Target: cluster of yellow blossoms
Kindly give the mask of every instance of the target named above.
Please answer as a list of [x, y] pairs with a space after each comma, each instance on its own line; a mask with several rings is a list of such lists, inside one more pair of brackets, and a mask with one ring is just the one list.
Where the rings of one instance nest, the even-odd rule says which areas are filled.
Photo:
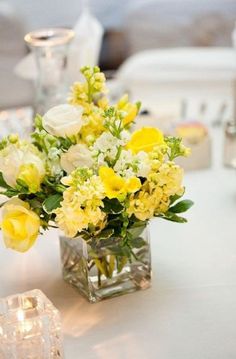
[[185, 190], [182, 185], [183, 173], [183, 169], [171, 162], [167, 162], [161, 164], [157, 172], [151, 172], [139, 192], [131, 196], [128, 210], [128, 214], [130, 215], [134, 214], [137, 218], [143, 221], [151, 218], [156, 215], [164, 213], [168, 210], [170, 203], [170, 197], [176, 195], [181, 196]]
[[56, 221], [60, 229], [63, 230], [66, 235], [73, 238], [76, 234], [84, 229], [87, 229], [89, 225], [93, 225], [95, 227], [99, 225], [100, 229], [104, 227], [106, 215], [102, 210], [103, 204], [102, 200], [105, 196], [103, 185], [99, 177], [94, 175], [90, 171], [82, 170], [75, 170], [71, 175], [63, 179], [63, 184], [70, 186], [64, 191], [62, 206], [55, 210], [56, 216]]

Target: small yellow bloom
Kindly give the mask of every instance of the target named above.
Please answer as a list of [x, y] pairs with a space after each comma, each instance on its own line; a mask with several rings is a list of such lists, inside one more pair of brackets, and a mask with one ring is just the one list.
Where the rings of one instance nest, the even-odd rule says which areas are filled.
[[134, 104], [129, 103], [129, 105], [128, 103], [124, 110], [128, 113], [126, 115], [123, 119], [123, 124], [126, 125], [131, 124], [129, 123], [133, 122], [136, 117], [138, 113], [138, 110], [136, 105]]
[[127, 192], [132, 193], [134, 193], [138, 191], [141, 187], [141, 182], [139, 178], [135, 177], [132, 177], [127, 180], [126, 185]]
[[101, 167], [99, 171], [99, 175], [103, 183], [105, 190], [106, 196], [110, 199], [115, 198], [119, 198], [121, 199], [125, 197], [127, 193], [133, 193], [139, 190], [141, 186], [141, 183], [139, 179], [135, 177], [132, 177], [128, 179], [127, 180], [116, 174], [112, 168], [110, 168], [103, 166], [105, 167]]
[[105, 190], [106, 195], [109, 199], [116, 198], [117, 198], [126, 194], [126, 181], [121, 177], [115, 174], [114, 170], [113, 169], [103, 166], [99, 169], [99, 175], [103, 183]]
[[148, 127], [144, 127], [134, 132], [131, 138], [126, 147], [132, 151], [133, 153], [137, 153], [141, 151], [150, 152], [157, 146], [163, 145], [165, 143], [163, 134], [159, 129]]
[[36, 213], [31, 210], [29, 204], [17, 198], [13, 198], [6, 203], [3, 207], [2, 212], [2, 218], [1, 229], [2, 227], [4, 241], [7, 248], [11, 248], [15, 250], [20, 252], [24, 252], [30, 249], [34, 243], [38, 235], [40, 226], [40, 219]]
[[131, 104], [133, 103], [128, 102], [128, 96], [126, 93], [125, 95], [121, 97], [121, 98], [117, 104], [117, 108], [120, 110], [122, 110], [127, 113], [123, 119], [123, 124], [126, 125], [127, 125], [134, 121], [138, 113], [138, 109], [136, 104]]
[[97, 104], [99, 105], [97, 106], [103, 109], [107, 109], [109, 106], [108, 98], [104, 96], [103, 97], [99, 99]]
[[25, 182], [29, 189], [29, 192], [34, 193], [38, 192], [40, 190], [40, 186], [42, 179], [42, 177], [39, 172], [37, 167], [33, 164], [29, 163], [28, 164], [24, 164], [20, 166], [19, 171], [17, 178], [17, 179], [21, 180]]

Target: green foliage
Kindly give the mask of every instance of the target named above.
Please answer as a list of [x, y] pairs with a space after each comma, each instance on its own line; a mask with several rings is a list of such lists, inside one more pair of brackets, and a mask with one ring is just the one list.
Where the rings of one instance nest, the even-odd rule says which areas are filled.
[[37, 113], [34, 120], [35, 126], [35, 128], [39, 130], [39, 131], [43, 130], [42, 120], [42, 116], [38, 114]]
[[124, 207], [116, 198], [112, 199], [105, 198], [103, 201], [104, 205], [103, 210], [105, 213], [112, 214], [121, 214], [124, 209]]
[[182, 139], [178, 137], [166, 136], [165, 139], [165, 141], [169, 148], [167, 154], [168, 157], [170, 161], [172, 161], [176, 158], [180, 156], [184, 156], [185, 154], [185, 150], [186, 150], [182, 143]]
[[3, 175], [1, 171], [0, 173], [0, 187], [8, 189], [9, 188], [11, 187], [5, 182], [5, 181], [3, 177]]
[[183, 200], [179, 202], [173, 206], [169, 208], [169, 211], [173, 213], [181, 213], [185, 212], [192, 207], [194, 203], [192, 202], [194, 201], [189, 200], [185, 199], [187, 200]]
[[42, 207], [46, 213], [51, 214], [56, 208], [60, 207], [60, 204], [63, 199], [63, 197], [60, 193], [52, 195], [51, 196], [44, 200]]
[[186, 223], [187, 221], [187, 219], [183, 217], [178, 215], [178, 213], [182, 213], [187, 211], [187, 210], [193, 206], [193, 201], [189, 200], [183, 200], [179, 202], [170, 207], [167, 212], [158, 215], [156, 216], [170, 221], [171, 221], [179, 223]]
[[119, 139], [121, 138], [121, 132], [122, 132], [124, 128], [122, 118], [123, 120], [123, 112], [119, 110], [118, 110], [114, 107], [110, 107], [104, 111], [104, 119], [105, 117], [104, 123], [104, 127], [115, 137]]

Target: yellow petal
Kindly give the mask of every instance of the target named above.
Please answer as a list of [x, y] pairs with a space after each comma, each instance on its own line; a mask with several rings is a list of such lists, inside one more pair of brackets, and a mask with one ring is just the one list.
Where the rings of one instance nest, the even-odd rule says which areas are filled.
[[131, 138], [126, 147], [132, 151], [133, 153], [137, 153], [141, 151], [150, 152], [157, 146], [162, 145], [165, 143], [163, 134], [159, 129], [155, 128], [144, 127], [144, 128], [138, 130], [134, 132]]

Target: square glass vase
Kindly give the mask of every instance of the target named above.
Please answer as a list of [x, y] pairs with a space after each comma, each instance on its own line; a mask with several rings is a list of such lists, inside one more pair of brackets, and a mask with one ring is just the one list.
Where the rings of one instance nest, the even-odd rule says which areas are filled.
[[151, 260], [149, 230], [147, 226], [139, 236], [133, 239], [131, 244], [124, 246], [117, 237], [111, 237], [104, 242], [98, 243], [95, 247], [80, 237], [70, 239], [64, 236], [60, 236], [60, 241], [62, 268], [63, 276], [64, 280], [76, 288], [89, 302], [94, 303], [113, 297], [149, 288], [151, 284]]

